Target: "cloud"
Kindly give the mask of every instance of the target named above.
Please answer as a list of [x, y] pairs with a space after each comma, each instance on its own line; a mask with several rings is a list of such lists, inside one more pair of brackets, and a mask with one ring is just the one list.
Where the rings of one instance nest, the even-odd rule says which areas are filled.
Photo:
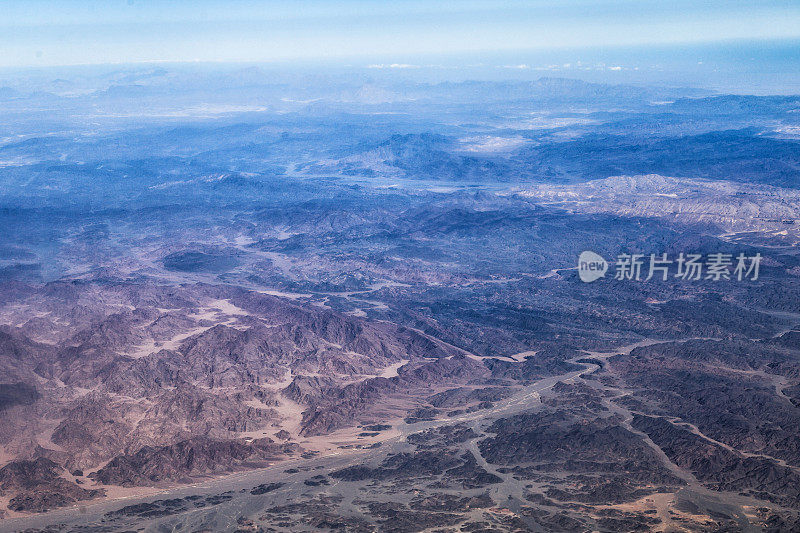
[[390, 64], [372, 64], [367, 66], [367, 68], [374, 69], [384, 69], [388, 68], [395, 69], [405, 69], [420, 68], [419, 65], [408, 64], [396, 63]]

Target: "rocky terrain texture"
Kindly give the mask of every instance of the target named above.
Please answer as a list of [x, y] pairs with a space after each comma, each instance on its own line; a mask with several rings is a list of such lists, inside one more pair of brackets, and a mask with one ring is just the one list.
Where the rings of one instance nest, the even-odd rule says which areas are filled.
[[[155, 72], [76, 79], [68, 92], [42, 81], [36, 92], [0, 93], [0, 229], [0, 531], [635, 531], [794, 531], [800, 526], [800, 261], [798, 253], [798, 98], [709, 95], [701, 91], [608, 86], [550, 79], [529, 83], [476, 82], [368, 87], [341, 84], [319, 89], [276, 83], [257, 70], [240, 73], [247, 83], [233, 91], [224, 80]], [[612, 272], [591, 284], [581, 282], [574, 267], [584, 249], [611, 259], [622, 253], [762, 254], [758, 280], [616, 280]], [[200, 80], [220, 89], [213, 99], [266, 102], [263, 111], [196, 115], [211, 93], [192, 89]]]

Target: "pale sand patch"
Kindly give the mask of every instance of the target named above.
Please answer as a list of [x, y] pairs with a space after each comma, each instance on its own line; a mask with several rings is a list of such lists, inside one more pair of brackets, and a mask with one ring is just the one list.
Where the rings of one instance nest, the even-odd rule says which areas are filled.
[[4, 446], [0, 446], [0, 467], [13, 460], [16, 458], [16, 454], [12, 454], [7, 451]]
[[365, 432], [364, 428], [354, 427], [344, 428], [325, 435], [307, 437], [298, 442], [304, 449], [321, 453], [319, 454], [340, 455], [347, 452], [347, 447], [353, 447], [358, 445], [365, 447], [373, 444], [377, 442], [385, 442], [400, 437], [401, 433], [396, 427], [398, 423], [402, 422], [401, 418], [385, 422], [393, 426], [391, 430], [384, 431], [373, 437], [358, 435]]
[[141, 358], [161, 350], [176, 350], [182, 342], [190, 337], [204, 332], [216, 325], [222, 325], [231, 326], [236, 323], [236, 316], [249, 316], [248, 312], [231, 303], [229, 299], [218, 299], [211, 301], [197, 313], [187, 315], [197, 321], [205, 320], [217, 322], [211, 326], [199, 326], [178, 334], [167, 340], [158, 342], [153, 339], [138, 346], [129, 356], [135, 358]]
[[[278, 406], [267, 406], [259, 401], [257, 407], [274, 409], [281, 415], [282, 419], [274, 428], [274, 434], [282, 429], [290, 433], [293, 438], [298, 438], [300, 432], [302, 420], [302, 413], [305, 409], [303, 406], [279, 393], [291, 384], [294, 378], [291, 369], [288, 369], [283, 380], [279, 382], [263, 386], [263, 388], [276, 392], [275, 399], [281, 404]], [[257, 431], [246, 433], [240, 435], [246, 437], [255, 436], [262, 436], [266, 430], [262, 429]]]
[[134, 352], [128, 354], [130, 357], [138, 359], [159, 351], [163, 349], [170, 350], [176, 350], [183, 341], [192, 336], [204, 332], [214, 326], [196, 327], [195, 328], [183, 333], [178, 334], [168, 340], [160, 342], [152, 340], [138, 346]]
[[235, 245], [238, 247], [243, 247], [253, 243], [257, 241], [247, 236], [242, 235], [238, 235], [234, 240]]
[[485, 136], [475, 136], [458, 139], [461, 144], [460, 151], [476, 153], [496, 153], [509, 152], [531, 142], [530, 140], [518, 135], [510, 137], [504, 137], [484, 135]]
[[384, 369], [379, 375], [379, 377], [387, 378], [396, 377], [399, 369], [410, 361], [408, 359], [404, 359], [399, 362], [389, 366]]
[[[95, 500], [87, 500], [84, 504], [109, 500], [122, 500], [153, 495], [164, 491], [166, 489], [159, 487], [125, 487], [114, 485], [109, 485], [91, 484], [85, 483], [82, 487], [90, 489], [102, 489], [106, 491], [106, 496]], [[177, 483], [175, 486], [179, 486]]]
[[247, 316], [250, 314], [241, 308], [231, 303], [230, 299], [218, 299], [210, 302], [208, 307], [218, 309], [222, 313], [226, 315], [240, 315]]
[[538, 352], [538, 350], [533, 350], [529, 351], [522, 352], [509, 356], [509, 359], [519, 362], [524, 362], [528, 356], [529, 357], [535, 356]]
[[[655, 493], [633, 502], [614, 505], [601, 506], [607, 509], [616, 509], [627, 512], [640, 514], [644, 511], [655, 510], [658, 517], [663, 521], [652, 529], [654, 531], [673, 531], [686, 530], [685, 526], [686, 522], [708, 527], [714, 525], [715, 521], [710, 516], [677, 510], [674, 506], [675, 502], [675, 493]], [[676, 518], [681, 520], [675, 522]]]
[[37, 444], [43, 448], [49, 449], [61, 452], [65, 451], [61, 446], [52, 442], [52, 435], [63, 419], [54, 419], [41, 422], [45, 425], [45, 429], [37, 434], [36, 437]]
[[257, 292], [269, 295], [291, 299], [298, 299], [309, 298], [313, 296], [312, 294], [308, 293], [298, 293], [286, 292], [275, 290], [262, 290], [255, 291]]

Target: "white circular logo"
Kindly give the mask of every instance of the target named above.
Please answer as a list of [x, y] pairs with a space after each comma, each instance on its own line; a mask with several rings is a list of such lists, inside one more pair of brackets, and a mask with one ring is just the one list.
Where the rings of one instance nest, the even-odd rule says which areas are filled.
[[608, 263], [603, 257], [596, 253], [591, 251], [584, 251], [579, 255], [578, 262], [578, 271], [580, 279], [584, 282], [592, 282], [604, 276], [608, 269]]

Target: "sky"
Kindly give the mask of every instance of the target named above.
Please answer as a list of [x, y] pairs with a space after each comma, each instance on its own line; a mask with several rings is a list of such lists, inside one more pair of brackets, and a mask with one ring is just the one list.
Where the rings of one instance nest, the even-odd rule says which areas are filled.
[[198, 0], [114, 0], [92, 1], [62, 0], [0, 0], [0, 67], [16, 67], [153, 62], [238, 62], [361, 61], [371, 65], [403, 65], [411, 59], [492, 54], [516, 58], [520, 53], [580, 49], [592, 51], [630, 47], [704, 45], [732, 42], [751, 42], [756, 54], [759, 42], [800, 41], [800, 0], [703, 1], [699, 0], [571, 0], [553, 1], [531, 0], [424, 0], [296, 0], [292, 1]]

